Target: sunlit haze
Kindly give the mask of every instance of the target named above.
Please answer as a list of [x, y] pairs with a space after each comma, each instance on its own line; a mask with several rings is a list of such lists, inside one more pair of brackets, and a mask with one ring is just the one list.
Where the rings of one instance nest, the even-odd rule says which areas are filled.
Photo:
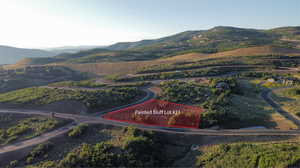
[[258, 28], [270, 28], [282, 26], [293, 26], [299, 24], [299, 17], [300, 1], [296, 0], [283, 1], [267, 0], [254, 0], [250, 1], [230, 0], [223, 1], [217, 0], [189, 0], [185, 1], [173, 0], [87, 0], [2, 0], [0, 3], [0, 18], [1, 22], [0, 35], [0, 45], [7, 45], [19, 47], [38, 48], [78, 45], [108, 45], [117, 42], [156, 38], [188, 30], [196, 30], [207, 29], [219, 25]]

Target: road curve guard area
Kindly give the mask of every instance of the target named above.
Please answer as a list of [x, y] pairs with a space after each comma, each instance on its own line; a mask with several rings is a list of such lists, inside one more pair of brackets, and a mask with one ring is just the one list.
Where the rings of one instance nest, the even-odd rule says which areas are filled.
[[152, 99], [140, 104], [139, 104], [105, 114], [103, 117], [104, 119], [122, 122], [147, 125], [154, 126], [166, 127], [187, 128], [199, 128], [200, 124], [200, 115], [204, 110], [198, 107], [188, 105], [178, 104], [166, 101], [154, 99]]

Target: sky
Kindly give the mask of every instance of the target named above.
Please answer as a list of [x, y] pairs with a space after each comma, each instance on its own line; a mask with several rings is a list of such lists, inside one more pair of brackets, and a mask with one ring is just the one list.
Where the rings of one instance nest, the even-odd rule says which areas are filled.
[[43, 48], [67, 46], [90, 45], [109, 45], [117, 42], [134, 41], [145, 39], [149, 39], [158, 38], [189, 30], [202, 30], [211, 28], [217, 26], [231, 26], [249, 28], [267, 29], [276, 27], [287, 26], [300, 26], [300, 0], [0, 0], [0, 45], [5, 45], [26, 48]]

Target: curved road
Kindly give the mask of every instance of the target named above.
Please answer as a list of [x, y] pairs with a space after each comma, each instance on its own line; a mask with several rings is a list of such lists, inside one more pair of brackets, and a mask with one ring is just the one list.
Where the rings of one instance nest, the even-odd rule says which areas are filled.
[[[67, 132], [79, 123], [97, 123], [116, 126], [127, 126], [132, 125], [145, 130], [150, 130], [162, 132], [173, 133], [177, 134], [198, 135], [228, 136], [258, 136], [262, 135], [269, 136], [289, 136], [300, 135], [300, 130], [286, 130], [288, 131], [270, 129], [252, 130], [233, 130], [229, 129], [225, 130], [194, 129], [184, 128], [174, 128], [153, 126], [149, 126], [137, 124], [127, 123], [115, 121], [107, 120], [101, 117], [105, 113], [112, 111], [118, 110], [123, 108], [142, 103], [155, 97], [155, 94], [148, 89], [144, 88], [143, 90], [148, 94], [144, 98], [134, 103], [103, 111], [89, 116], [80, 115], [72, 114], [59, 113], [55, 113], [55, 117], [75, 120], [70, 124], [56, 130], [49, 132], [37, 137], [17, 143], [1, 147], [0, 148], [0, 155], [9, 152], [21, 149], [42, 143], [47, 141], [50, 139], [66, 133]], [[269, 97], [271, 90], [262, 93], [262, 97], [274, 108], [279, 112], [296, 123], [300, 125], [299, 121], [292, 117], [288, 113], [284, 111]], [[29, 110], [15, 110], [1, 109], [0, 113], [9, 113], [32, 114], [49, 116], [52, 114], [48, 112]], [[94, 116], [99, 115], [99, 118]]]

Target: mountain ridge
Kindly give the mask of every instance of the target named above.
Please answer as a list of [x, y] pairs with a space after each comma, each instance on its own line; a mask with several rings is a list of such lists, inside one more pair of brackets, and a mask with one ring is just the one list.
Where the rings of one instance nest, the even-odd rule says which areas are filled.
[[107, 62], [130, 61], [135, 61], [150, 60], [173, 56], [192, 52], [208, 54], [226, 51], [234, 50], [234, 49], [269, 45], [282, 48], [292, 48], [299, 47], [300, 42], [297, 41], [299, 35], [300, 40], [300, 27], [284, 27], [264, 30], [260, 29], [241, 28], [226, 26], [219, 26], [206, 30], [201, 30], [187, 31], [161, 38], [149, 40], [143, 40], [135, 42], [123, 42], [114, 44], [105, 48], [99, 48], [82, 51], [72, 54], [62, 54], [58, 56], [46, 58], [39, 58], [25, 61], [30, 64], [64, 63], [88, 63]]

